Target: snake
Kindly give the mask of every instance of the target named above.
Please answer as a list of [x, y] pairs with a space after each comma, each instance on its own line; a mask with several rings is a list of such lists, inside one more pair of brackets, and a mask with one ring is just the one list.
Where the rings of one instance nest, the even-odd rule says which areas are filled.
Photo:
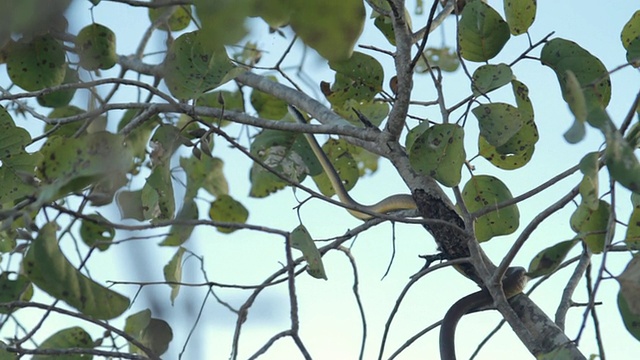
[[[384, 214], [392, 211], [416, 209], [416, 204], [412, 196], [408, 194], [397, 194], [389, 196], [372, 205], [363, 205], [359, 203], [350, 196], [338, 174], [313, 134], [304, 131], [305, 137], [340, 201], [347, 206], [346, 210], [353, 216], [362, 220], [367, 220], [375, 216], [374, 214]], [[493, 305], [493, 299], [487, 289], [483, 288], [479, 291], [463, 297], [451, 306], [442, 320], [439, 339], [441, 360], [455, 360], [455, 332], [457, 324], [465, 314]], [[522, 292], [527, 281], [526, 270], [521, 267], [509, 267], [503, 280], [503, 287], [506, 297], [510, 298]], [[299, 124], [307, 124], [305, 118], [297, 108], [288, 105], [289, 112]], [[356, 208], [364, 210], [366, 212], [355, 210]]]

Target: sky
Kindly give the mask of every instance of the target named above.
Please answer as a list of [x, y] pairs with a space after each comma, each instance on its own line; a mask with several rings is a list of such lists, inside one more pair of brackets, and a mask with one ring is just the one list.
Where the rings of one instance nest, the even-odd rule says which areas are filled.
[[[410, 277], [424, 266], [418, 255], [436, 253], [436, 245], [421, 226], [384, 223], [348, 242], [358, 266], [360, 296], [364, 304], [368, 329], [365, 359], [377, 358], [382, 329], [397, 298]], [[586, 139], [575, 146], [565, 142], [562, 136], [574, 120], [562, 98], [554, 72], [533, 59], [515, 65], [513, 74], [529, 88], [540, 136], [533, 159], [522, 169], [511, 172], [498, 170], [482, 159], [475, 159], [475, 174], [491, 174], [502, 179], [517, 196], [577, 163], [586, 152], [598, 150], [604, 138], [594, 129], [588, 129]], [[363, 330], [352, 291], [353, 274], [347, 257], [334, 251], [323, 258], [329, 280], [325, 281], [302, 275], [296, 279], [302, 338], [314, 359], [356, 359]], [[640, 6], [635, 1], [615, 0], [611, 2], [568, 0], [559, 2], [539, 1], [537, 19], [529, 33], [534, 42], [549, 34], [577, 42], [599, 58], [609, 70], [626, 62], [620, 39], [621, 27]], [[196, 230], [184, 247], [203, 256], [209, 280], [233, 284], [258, 284], [284, 263], [282, 238], [243, 230], [227, 236], [209, 229]], [[425, 277], [411, 289], [393, 323], [385, 352], [385, 359], [409, 337], [442, 318], [450, 304], [478, 288], [449, 268]], [[213, 155], [223, 158], [231, 194], [250, 210], [249, 223], [292, 231], [300, 222], [295, 207], [306, 195], [287, 189], [265, 199], [248, 198], [250, 162], [217, 138]], [[162, 269], [176, 250], [156, 247], [158, 237], [114, 247], [112, 254], [96, 254], [95, 264], [91, 273], [99, 279], [162, 281]], [[174, 338], [167, 358], [178, 357], [206, 293], [203, 288], [182, 288], [174, 306], [170, 308], [168, 286], [144, 287], [133, 306], [134, 312], [150, 306], [155, 316], [164, 318], [173, 326]], [[284, 286], [264, 291], [250, 312], [242, 332], [239, 358], [249, 357], [274, 334], [287, 328], [289, 319], [288, 297]], [[210, 298], [183, 358], [228, 358], [236, 316]], [[630, 353], [640, 353], [640, 344], [625, 330], [616, 307], [617, 283], [610, 279], [602, 284], [598, 299], [604, 303], [597, 309], [607, 356], [611, 359], [626, 359]], [[116, 30], [118, 54], [133, 54], [147, 23], [146, 14], [104, 0], [94, 11], [93, 20]], [[301, 207], [300, 218], [315, 239], [333, 238], [362, 223], [343, 210], [314, 199]], [[514, 265], [527, 266], [539, 250], [574, 236], [567, 222], [576, 205], [570, 204], [541, 225], [516, 258]], [[360, 180], [351, 195], [363, 204], [373, 203], [388, 195], [409, 191], [389, 164], [382, 160], [378, 172]], [[489, 311], [464, 317], [458, 328], [458, 358], [468, 358], [478, 344], [501, 318], [498, 313]], [[612, 75], [612, 99], [607, 111], [617, 124], [626, 114], [640, 83], [638, 72], [627, 68]], [[511, 330], [504, 326], [475, 359], [532, 358]], [[536, 215], [578, 183], [581, 177], [575, 175], [520, 205], [521, 229]], [[251, 36], [265, 52], [261, 66], [273, 64], [291, 37], [291, 31], [284, 29], [287, 39], [269, 33], [259, 19], [247, 23]], [[564, 270], [536, 290], [532, 299], [552, 318], [571, 270]], [[316, 84], [334, 79], [325, 62], [310, 53], [305, 60], [303, 84], [317, 100], [323, 101]], [[412, 345], [399, 359], [437, 358], [437, 328]], [[461, 71], [445, 76], [444, 85], [447, 104], [453, 104], [469, 94], [468, 81]], [[89, 2], [76, 0], [69, 12], [71, 34], [92, 21]], [[520, 232], [484, 243], [482, 248], [498, 263]], [[292, 340], [280, 340], [262, 359], [299, 358]], [[492, 63], [511, 62], [528, 44], [524, 35], [512, 41]], [[414, 99], [434, 100], [436, 93], [428, 76], [415, 76]], [[453, 21], [430, 37], [430, 46], [455, 43]], [[589, 320], [579, 346], [586, 356], [597, 351], [592, 324]], [[569, 311], [566, 334], [571, 338], [577, 336], [583, 315], [582, 307]], [[194, 257], [185, 260], [185, 281], [202, 282], [200, 263]], [[249, 294], [245, 291], [216, 289], [217, 296], [238, 307]], [[359, 43], [391, 48], [369, 23]], [[476, 154], [477, 126], [471, 119], [465, 128], [467, 155]], [[613, 254], [606, 267], [617, 275], [631, 257], [627, 254]], [[621, 219], [629, 218], [628, 192], [620, 191], [616, 210]], [[411, 114], [439, 121], [438, 109], [411, 108]], [[415, 28], [425, 23], [425, 16], [413, 15], [414, 1], [407, 2]], [[297, 64], [303, 56], [298, 42], [288, 61], [291, 66]], [[584, 285], [579, 286], [573, 300], [580, 302], [587, 301]], [[153, 36], [149, 51], [161, 48], [164, 37]], [[101, 209], [106, 217], [120, 219], [116, 207]], [[380, 56], [388, 80], [393, 70], [391, 61]], [[123, 102], [135, 100], [136, 93], [124, 93], [113, 100]], [[514, 103], [509, 92], [499, 92], [495, 99]], [[135, 294], [136, 287], [117, 286], [118, 291]], [[120, 115], [109, 116], [109, 126], [115, 128]], [[488, 1], [502, 13], [501, 1]], [[118, 233], [118, 239], [141, 234]], [[600, 256], [594, 256], [594, 268], [600, 267]], [[623, 229], [618, 231], [614, 240], [622, 240]], [[200, 206], [200, 214], [207, 214], [208, 206]], [[117, 76], [116, 68], [104, 73]], [[55, 329], [53, 320], [45, 324]], [[149, 62], [159, 59], [150, 55]], [[465, 172], [463, 182], [470, 177]]]

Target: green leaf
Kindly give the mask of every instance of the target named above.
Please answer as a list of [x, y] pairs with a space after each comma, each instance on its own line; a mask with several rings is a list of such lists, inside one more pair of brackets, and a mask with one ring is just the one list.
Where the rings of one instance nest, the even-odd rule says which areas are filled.
[[251, 15], [260, 17], [268, 24], [270, 28], [275, 29], [285, 26], [290, 22], [291, 10], [291, 0], [261, 0], [259, 1], [254, 1]]
[[7, 52], [7, 72], [11, 80], [17, 85], [27, 91], [35, 91], [59, 85], [63, 82], [67, 68], [64, 48], [60, 42], [55, 39], [50, 35], [46, 35], [33, 38], [30, 42], [22, 41], [11, 43]]
[[174, 41], [167, 53], [164, 65], [165, 76], [164, 80], [171, 93], [177, 98], [184, 100], [198, 98], [204, 93], [232, 79], [245, 70], [236, 67], [232, 64], [223, 46], [210, 43], [207, 32], [195, 31], [180, 36]]
[[[332, 165], [338, 174], [342, 183], [347, 191], [351, 190], [357, 182], [360, 176], [358, 166], [353, 156], [350, 151], [352, 147], [345, 141], [341, 139], [328, 139], [322, 147]], [[335, 190], [331, 184], [326, 172], [323, 172], [318, 175], [312, 177], [322, 194], [329, 197], [335, 194]]]
[[185, 198], [184, 202], [181, 209], [176, 216], [176, 224], [172, 225], [169, 231], [169, 235], [159, 244], [162, 246], [177, 246], [181, 245], [188, 240], [192, 233], [194, 226], [192, 225], [187, 225], [179, 224], [180, 221], [191, 220], [198, 220], [198, 209], [195, 201], [191, 198]]
[[[424, 57], [420, 57], [416, 64], [415, 71], [418, 73], [423, 73], [428, 72], [430, 68], [437, 67], [446, 72], [453, 72], [459, 68], [460, 63], [456, 50], [446, 46], [441, 48], [427, 47], [423, 53]], [[428, 67], [425, 62], [425, 58], [429, 65]]]
[[[462, 193], [462, 197], [467, 208], [472, 213], [485, 208], [493, 208], [500, 203], [514, 198], [506, 185], [497, 178], [487, 175], [475, 175], [465, 185]], [[519, 225], [519, 212], [516, 204], [494, 210], [475, 219], [474, 224], [474, 229], [478, 242], [486, 241], [496, 236], [511, 234], [516, 231]]]
[[175, 208], [175, 204], [173, 188], [171, 178], [170, 168], [166, 165], [162, 164], [153, 168], [150, 176], [146, 179], [146, 183], [142, 189], [141, 196], [144, 218], [147, 219], [152, 219], [152, 222], [159, 220], [168, 220], [174, 218]]
[[[133, 171], [134, 175], [137, 174], [139, 168], [147, 156], [147, 149], [152, 131], [161, 123], [160, 119], [156, 114], [154, 116], [148, 119], [128, 133], [125, 140], [128, 147], [130, 147], [134, 158], [135, 167]], [[135, 109], [128, 109], [124, 114], [117, 127], [118, 131], [119, 132], [135, 118], [139, 114], [139, 110]]]
[[94, 246], [101, 251], [107, 250], [110, 246], [111, 242], [115, 236], [115, 229], [112, 227], [105, 224], [109, 222], [101, 215], [99, 214], [91, 214], [81, 220], [80, 235], [84, 243], [88, 246], [92, 247]]
[[490, 64], [481, 66], [474, 72], [472, 80], [472, 90], [475, 96], [483, 95], [510, 83], [514, 77], [510, 67], [507, 65], [502, 63], [495, 65]]
[[416, 137], [409, 151], [409, 159], [411, 164], [414, 169], [421, 173], [432, 177], [445, 186], [450, 187], [458, 185], [461, 179], [461, 171], [466, 159], [466, 154], [464, 148], [464, 130], [461, 126], [454, 124], [436, 124], [429, 128], [422, 134]]
[[164, 19], [157, 28], [165, 31], [178, 31], [183, 30], [190, 24], [192, 16], [191, 5], [181, 5], [179, 6], [171, 6], [156, 8], [148, 8], [148, 16], [150, 21], [154, 22], [162, 16]]
[[182, 260], [185, 250], [183, 247], [179, 247], [177, 251], [171, 259], [168, 264], [164, 266], [163, 271], [165, 281], [169, 282], [173, 282], [174, 284], [169, 284], [171, 288], [171, 294], [170, 296], [171, 304], [174, 305], [174, 302], [178, 294], [180, 289], [180, 285], [175, 283], [178, 283], [182, 281]]
[[71, 192], [82, 190], [87, 186], [98, 182], [107, 183], [111, 182], [116, 183], [131, 169], [133, 157], [131, 150], [125, 144], [123, 136], [104, 132], [91, 133], [77, 138], [64, 138], [59, 136], [51, 137], [41, 150], [43, 159], [38, 166], [38, 173], [44, 184], [39, 197], [40, 201], [47, 202]]
[[520, 168], [527, 164], [530, 160], [534, 152], [534, 146], [527, 146], [516, 153], [511, 153], [504, 154], [498, 151], [496, 147], [488, 143], [485, 137], [479, 136], [478, 146], [479, 148], [479, 154], [497, 167], [504, 170], [512, 170]]
[[332, 108], [336, 113], [352, 124], [362, 127], [363, 123], [359, 118], [356, 111], [360, 112], [369, 122], [375, 126], [379, 126], [389, 113], [389, 104], [385, 102], [373, 100], [371, 101], [366, 100], [360, 101], [352, 99], [347, 99], [342, 105], [336, 104]]
[[599, 200], [598, 207], [594, 210], [582, 202], [572, 215], [570, 221], [571, 227], [594, 254], [598, 254], [603, 251], [610, 212], [610, 205], [603, 200]]
[[529, 277], [534, 278], [549, 274], [556, 270], [562, 263], [571, 249], [577, 244], [579, 240], [573, 239], [571, 240], [563, 241], [541, 251], [533, 258], [529, 266], [528, 273], [527, 271]]
[[640, 38], [640, 10], [637, 10], [631, 17], [629, 21], [625, 24], [621, 33], [621, 40], [624, 48], [628, 50], [634, 41]]
[[640, 163], [635, 155], [634, 150], [617, 130], [607, 134], [606, 138], [605, 161], [610, 176], [621, 185], [634, 192], [640, 193]]
[[362, 0], [291, 0], [293, 11], [290, 24], [297, 35], [310, 47], [317, 51], [321, 56], [330, 61], [343, 60], [347, 59], [352, 55], [355, 44], [363, 30], [365, 18], [365, 9]]
[[[93, 348], [93, 341], [90, 334], [80, 327], [71, 327], [59, 331], [47, 338], [38, 348], [38, 350], [53, 349], [81, 348], [88, 349], [88, 350]], [[56, 355], [55, 358], [62, 360], [85, 360], [94, 358], [88, 354], [78, 354], [70, 355]], [[35, 360], [50, 360], [53, 356], [45, 355], [34, 355], [32, 359]]]
[[25, 147], [31, 143], [31, 138], [28, 131], [20, 127], [16, 127], [9, 113], [0, 105], [0, 161], [2, 166], [0, 166], [0, 204], [10, 204], [17, 200], [29, 195], [33, 195], [36, 190], [35, 183], [27, 180], [35, 178], [34, 169], [36, 165], [43, 157], [39, 154], [30, 154], [25, 151]]
[[[308, 163], [312, 161], [318, 162], [310, 151], [308, 144], [303, 136], [284, 131], [272, 130], [264, 130], [256, 136], [251, 144], [250, 152], [254, 155], [266, 165], [280, 174], [297, 182], [301, 181], [309, 171]], [[264, 197], [272, 193], [285, 187], [287, 183], [261, 166], [254, 163], [250, 172], [251, 187], [250, 196], [255, 197]], [[301, 155], [303, 149], [308, 149], [306, 156]]]
[[[38, 104], [42, 106], [56, 108], [68, 105], [75, 95], [76, 89], [72, 88], [73, 89], [60, 90], [45, 94], [37, 97]], [[69, 67], [67, 67], [64, 79], [62, 84], [73, 84], [78, 83], [79, 79], [78, 74], [76, 70]]]
[[[244, 224], [248, 218], [249, 214], [248, 210], [239, 202], [228, 195], [221, 195], [212, 203], [209, 212], [210, 218], [214, 221]], [[238, 228], [234, 228], [219, 226], [215, 229], [222, 233], [231, 233], [239, 229]]]
[[640, 36], [632, 41], [627, 50], [627, 54], [626, 56], [627, 60], [632, 66], [636, 68], [640, 67]]
[[181, 134], [180, 129], [172, 125], [162, 124], [156, 130], [151, 138], [151, 145], [153, 150], [151, 154], [151, 159], [154, 164], [162, 163], [168, 165], [172, 156], [179, 147], [189, 141]]
[[626, 304], [634, 315], [640, 315], [640, 256], [636, 253], [627, 265], [625, 269], [617, 278], [620, 285], [620, 292], [626, 301]]
[[428, 121], [422, 121], [418, 125], [411, 129], [409, 131], [406, 137], [405, 142], [405, 146], [407, 149], [411, 149], [417, 138], [425, 133], [426, 131], [431, 125]]
[[347, 101], [351, 100], [359, 102], [364, 101], [370, 102], [382, 89], [382, 85], [384, 78], [384, 72], [381, 64], [374, 57], [358, 52], [354, 52], [350, 58], [345, 60], [335, 60], [329, 62], [329, 66], [336, 72], [334, 82], [331, 86], [329, 93], [325, 95], [335, 108], [344, 108], [343, 106]]
[[116, 199], [121, 216], [122, 219], [134, 219], [140, 221], [145, 221], [146, 219], [143, 212], [142, 197], [142, 190], [138, 190], [136, 191], [122, 191], [118, 193]]
[[[260, 117], [267, 119], [278, 120], [282, 119], [288, 112], [287, 106], [286, 102], [270, 94], [254, 89], [252, 89], [250, 100], [253, 107], [258, 113]], [[276, 77], [268, 77], [271, 81], [277, 82]]]
[[626, 231], [625, 242], [627, 246], [631, 249], [640, 249], [640, 205], [636, 205], [632, 213], [628, 222], [628, 226]]
[[504, 1], [504, 7], [505, 17], [510, 29], [512, 35], [519, 35], [527, 32], [528, 28], [533, 24], [535, 18], [537, 6], [536, 0], [513, 0], [509, 1]]
[[[581, 105], [575, 101], [582, 101], [575, 98], [578, 94], [575, 83], [577, 81], [582, 91], [588, 112], [595, 108], [607, 108], [611, 95], [611, 87], [609, 75], [603, 63], [597, 58], [574, 42], [560, 38], [556, 38], [546, 43], [541, 52], [541, 62], [552, 69], [556, 74], [562, 90], [563, 97], [567, 103], [573, 103], [579, 115], [582, 116]], [[568, 80], [569, 72], [575, 74], [575, 79]], [[595, 127], [601, 127], [593, 123], [587, 118], [590, 124]]]
[[509, 27], [499, 14], [495, 10], [485, 3], [481, 1], [472, 1], [464, 6], [458, 25], [458, 40], [461, 56], [465, 59], [476, 62], [484, 62], [496, 56], [501, 50], [510, 38]]
[[518, 133], [523, 126], [523, 122], [522, 115], [515, 106], [504, 103], [492, 103], [480, 105], [472, 110], [478, 120], [481, 136], [486, 139], [488, 143], [496, 147], [504, 145], [513, 137]]
[[19, 359], [17, 354], [6, 350], [7, 345], [4, 341], [0, 341], [0, 360], [15, 360]]
[[83, 28], [78, 34], [75, 41], [77, 51], [80, 58], [80, 66], [88, 70], [109, 69], [113, 67], [117, 62], [116, 45], [116, 39], [115, 34], [112, 30], [105, 26], [100, 24], [94, 23]]
[[580, 169], [584, 176], [579, 186], [579, 190], [582, 198], [582, 202], [588, 207], [593, 210], [596, 210], [599, 205], [598, 190], [598, 186], [599, 156], [599, 152], [591, 152], [584, 156], [581, 160], [579, 164]]
[[71, 306], [77, 309], [83, 314], [105, 320], [114, 318], [122, 314], [129, 307], [129, 299], [101, 285], [79, 272], [66, 258], [60, 250], [56, 237], [56, 223], [48, 223], [42, 227], [37, 237], [28, 250], [23, 260], [22, 265], [25, 273], [35, 285], [53, 297], [64, 301]]
[[197, 17], [200, 21], [201, 29], [206, 36], [202, 38], [202, 42], [207, 46], [217, 47], [221, 48], [224, 45], [230, 45], [239, 42], [246, 34], [248, 29], [244, 26], [246, 18], [250, 15], [255, 0], [193, 0]]
[[629, 333], [638, 340], [640, 340], [640, 314], [632, 312], [625, 298], [620, 291], [617, 298], [619, 311], [624, 324]]
[[216, 157], [209, 157], [205, 156], [200, 159], [193, 157], [180, 157], [180, 165], [184, 170], [187, 177], [186, 179], [187, 183], [186, 196], [193, 198], [197, 195], [197, 192], [201, 187], [212, 195], [217, 196], [227, 194], [229, 190], [228, 183], [224, 175], [223, 170], [224, 162], [220, 159]]
[[[0, 303], [6, 303], [14, 301], [25, 300], [25, 298], [28, 294], [31, 284], [26, 276], [19, 274], [15, 275], [15, 280], [9, 279], [10, 272], [4, 272], [0, 273], [0, 290]], [[0, 307], [0, 314], [7, 314], [14, 311], [6, 307]]]
[[[126, 319], [124, 331], [151, 350], [158, 356], [166, 352], [173, 337], [172, 329], [164, 320], [152, 318], [150, 309], [146, 309], [130, 316]], [[129, 342], [129, 352], [145, 355], [139, 348]]]
[[291, 233], [290, 237], [291, 245], [293, 248], [301, 251], [308, 267], [307, 271], [312, 277], [327, 280], [327, 278], [322, 261], [321, 255], [307, 229], [302, 225], [298, 225]]

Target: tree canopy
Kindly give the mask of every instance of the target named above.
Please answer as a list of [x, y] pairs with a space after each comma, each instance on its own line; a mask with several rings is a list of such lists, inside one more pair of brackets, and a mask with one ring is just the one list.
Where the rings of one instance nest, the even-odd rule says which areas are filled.
[[[431, 310], [436, 303], [445, 309], [476, 285], [483, 287], [521, 344], [517, 350], [540, 359], [581, 359], [593, 353], [604, 359], [613, 344], [639, 350], [640, 330], [640, 88], [640, 10], [628, 12], [620, 22], [593, 25], [615, 29], [615, 36], [601, 40], [612, 49], [605, 62], [591, 48], [600, 38], [582, 42], [553, 33], [560, 24], [547, 21], [535, 0], [488, 1], [314, 0], [75, 0], [3, 2], [0, 14], [0, 279], [0, 359], [32, 358], [159, 358], [163, 356], [253, 358], [266, 354], [304, 358], [393, 358], [397, 356], [436, 358], [437, 349], [427, 337], [445, 313]], [[525, 294], [511, 294], [501, 280], [518, 265], [525, 266], [532, 285]], [[456, 336], [458, 347], [467, 356], [474, 344], [468, 336]], [[367, 206], [398, 192], [390, 208]], [[314, 147], [317, 138], [330, 163], [325, 165]], [[428, 282], [445, 272], [449, 279], [435, 287]], [[615, 321], [597, 316], [619, 313]]]

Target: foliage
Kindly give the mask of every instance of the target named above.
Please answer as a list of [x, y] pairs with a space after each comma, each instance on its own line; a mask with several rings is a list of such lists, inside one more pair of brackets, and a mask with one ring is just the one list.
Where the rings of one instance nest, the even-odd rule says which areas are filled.
[[[357, 0], [127, 1], [82, 1], [83, 15], [95, 20], [68, 27], [70, 1], [31, 0], [4, 6], [0, 19], [0, 56], [7, 76], [0, 77], [0, 265], [0, 329], [23, 328], [16, 315], [36, 313], [43, 308], [79, 321], [79, 326], [65, 325], [46, 335], [17, 331], [0, 346], [0, 358], [29, 354], [69, 359], [97, 356], [158, 358], [174, 346], [172, 339], [190, 331], [163, 318], [162, 297], [152, 299], [153, 314], [127, 282], [101, 272], [107, 263], [117, 269], [125, 264], [120, 251], [132, 253], [129, 242], [161, 236], [154, 262], [163, 267], [161, 285], [168, 291], [171, 307], [182, 301], [186, 283], [206, 294], [202, 309], [212, 296], [238, 318], [230, 351], [234, 359], [241, 351], [265, 353], [280, 336], [292, 336], [300, 354], [310, 357], [300, 330], [297, 287], [309, 273], [313, 281], [332, 280], [333, 269], [324, 262], [328, 253], [345, 253], [353, 267], [355, 297], [366, 326], [357, 280], [356, 259], [343, 244], [383, 220], [423, 224], [447, 259], [464, 258], [472, 270], [468, 277], [487, 286], [501, 283], [487, 271], [496, 268], [476, 245], [518, 234], [500, 269], [506, 268], [539, 224], [573, 200], [576, 205], [563, 221], [576, 235], [569, 240], [548, 242], [531, 258], [530, 277], [547, 277], [570, 265], [578, 278], [585, 277], [590, 289], [587, 310], [592, 311], [604, 269], [593, 283], [585, 264], [596, 258], [605, 270], [608, 254], [627, 267], [621, 275], [611, 274], [621, 284], [616, 303], [627, 331], [639, 340], [638, 250], [640, 246], [640, 108], [637, 95], [623, 119], [612, 116], [609, 107], [616, 94], [610, 79], [615, 71], [637, 68], [640, 63], [640, 10], [621, 25], [619, 44], [627, 54], [610, 70], [586, 45], [551, 35], [537, 38], [529, 31], [540, 23], [535, 0], [503, 1], [503, 8], [478, 0], [464, 2], [434, 1], [430, 16], [408, 9], [403, 1]], [[324, 244], [312, 236], [301, 200], [297, 214], [275, 201], [268, 210], [271, 223], [256, 225], [248, 221], [260, 208], [255, 201], [278, 198], [288, 189], [328, 201], [336, 192], [302, 132], [332, 135], [322, 146], [348, 192], [378, 168], [378, 158], [386, 158], [413, 193], [427, 192], [429, 201], [412, 214], [381, 214]], [[520, 63], [535, 63], [539, 71], [555, 74], [557, 88], [574, 119], [563, 140], [585, 147], [591, 133], [605, 141], [587, 149], [571, 167], [525, 193], [510, 174], [532, 167], [542, 137], [535, 98], [554, 96], [518, 80]], [[219, 268], [215, 276], [228, 279], [229, 284], [209, 280], [195, 237], [222, 245], [227, 239], [242, 240], [250, 230], [280, 238], [280, 257], [260, 253], [279, 267], [260, 274], [265, 280], [259, 285], [243, 285], [233, 270]], [[243, 350], [239, 344], [240, 332], [256, 297], [271, 287], [285, 290], [291, 317], [290, 329], [271, 338], [262, 348]], [[530, 351], [540, 351], [540, 358], [580, 355], [557, 328], [559, 343], [523, 339], [534, 326], [510, 322]], [[116, 16], [112, 7], [124, 12], [142, 8], [147, 31], [136, 35], [96, 20]], [[311, 86], [289, 66], [299, 54], [315, 59]], [[465, 92], [454, 106], [446, 103], [449, 73], [463, 75]], [[455, 28], [455, 37], [436, 47], [426, 26]], [[252, 293], [239, 307], [218, 297], [227, 287]], [[522, 202], [532, 197], [546, 204], [538, 216], [524, 221]], [[557, 199], [544, 199], [540, 192], [557, 187], [562, 179], [574, 185]], [[294, 122], [286, 109], [289, 103], [322, 125]], [[415, 83], [429, 83], [437, 91], [430, 102], [412, 89]], [[290, 46], [272, 49], [253, 38], [266, 33]], [[182, 268], [189, 260], [201, 263], [201, 283]], [[249, 199], [238, 193], [239, 178], [249, 178]], [[382, 40], [374, 46], [363, 37], [363, 29]], [[280, 220], [291, 217], [301, 223], [286, 230]], [[151, 273], [145, 281], [132, 283], [142, 289], [159, 277]], [[422, 29], [412, 28], [412, 14], [425, 21]], [[123, 44], [136, 42], [136, 53], [123, 53]], [[521, 47], [516, 58], [506, 56], [508, 46]], [[575, 287], [568, 286], [562, 301], [569, 304]], [[134, 266], [143, 266], [142, 254], [133, 254]], [[232, 256], [240, 263], [253, 248]], [[321, 217], [329, 229], [337, 215]], [[574, 252], [582, 259], [577, 266], [567, 257]], [[310, 176], [318, 191], [301, 184]], [[431, 269], [407, 283], [407, 290]], [[238, 156], [251, 161], [250, 167], [236, 161]], [[548, 317], [536, 307], [537, 320]], [[303, 70], [306, 59], [294, 67]]]

